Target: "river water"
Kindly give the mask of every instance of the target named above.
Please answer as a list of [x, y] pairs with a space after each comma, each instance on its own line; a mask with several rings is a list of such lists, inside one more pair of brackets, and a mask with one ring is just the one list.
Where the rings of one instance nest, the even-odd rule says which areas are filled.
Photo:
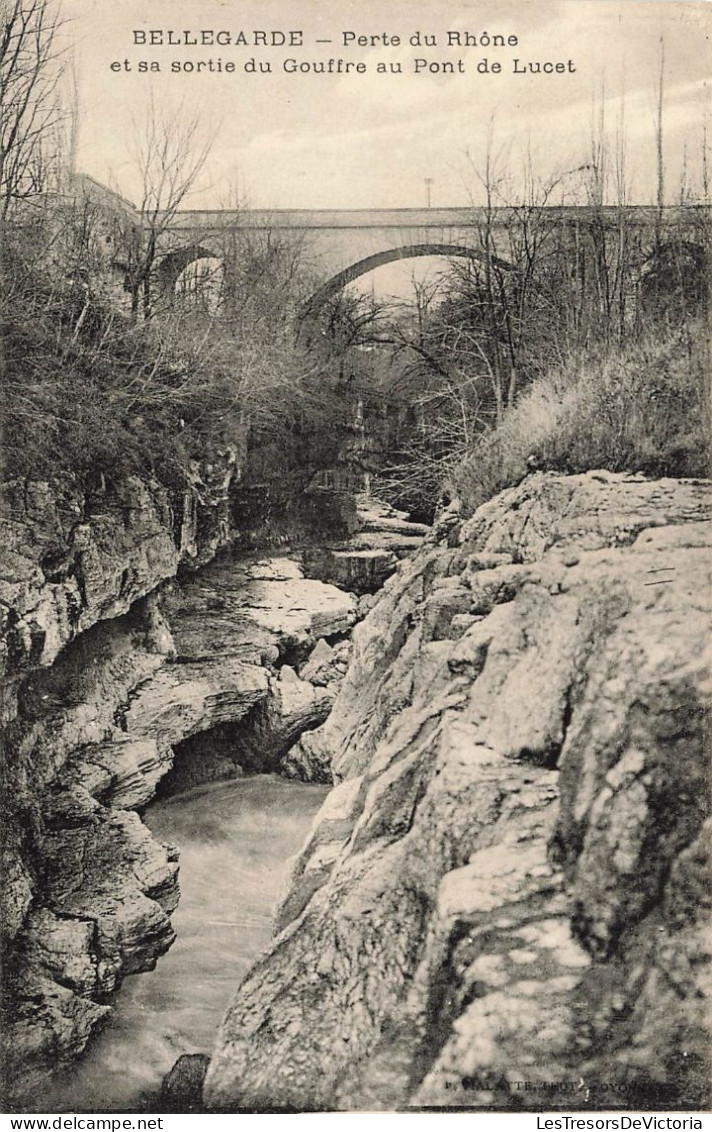
[[182, 1053], [211, 1052], [217, 1028], [241, 978], [270, 940], [273, 912], [288, 875], [290, 859], [298, 851], [329, 788], [261, 775], [198, 788], [153, 805], [144, 818], [156, 838], [179, 847], [181, 900], [172, 918], [178, 939], [152, 972], [126, 978], [118, 995], [112, 1019], [81, 1059], [58, 1080], [42, 1103], [45, 1112], [107, 1112], [157, 1110], [156, 1093], [162, 1078]]

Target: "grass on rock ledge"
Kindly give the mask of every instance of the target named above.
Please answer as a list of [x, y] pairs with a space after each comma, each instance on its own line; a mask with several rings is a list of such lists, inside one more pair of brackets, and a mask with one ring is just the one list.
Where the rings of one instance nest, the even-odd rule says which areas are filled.
[[710, 474], [712, 425], [710, 386], [710, 345], [707, 328], [702, 322], [685, 326], [662, 341], [649, 337], [614, 355], [598, 356], [588, 351], [575, 356], [533, 383], [497, 428], [483, 435], [451, 476], [450, 490], [459, 497], [466, 515], [500, 491], [519, 482], [531, 468], [574, 474], [600, 467], [615, 472], [639, 472], [651, 477], [705, 477]]

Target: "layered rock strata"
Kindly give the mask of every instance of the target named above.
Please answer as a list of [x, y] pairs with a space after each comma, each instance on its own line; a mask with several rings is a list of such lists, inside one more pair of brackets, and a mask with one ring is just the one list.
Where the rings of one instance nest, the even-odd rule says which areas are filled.
[[274, 942], [243, 982], [223, 1025], [205, 1081], [203, 1098], [209, 1109], [385, 1109], [439, 1106], [474, 1108], [699, 1108], [709, 1106], [708, 1016], [710, 974], [708, 770], [710, 577], [709, 484], [594, 473], [579, 476], [533, 475], [462, 521], [455, 508], [445, 512], [423, 549], [390, 579], [376, 605], [354, 632], [351, 665], [326, 725], [306, 738], [311, 758], [330, 767], [336, 783], [295, 866]]
[[193, 465], [186, 487], [172, 492], [161, 484], [130, 476], [107, 487], [102, 477], [90, 491], [68, 475], [50, 482], [13, 481], [0, 485], [0, 535], [3, 563], [0, 581], [0, 675], [3, 692], [3, 719], [14, 715], [13, 692], [18, 680], [37, 667], [49, 666], [64, 646], [97, 622], [125, 614], [138, 599], [175, 574], [180, 564], [205, 564], [228, 539], [228, 489], [238, 470], [235, 451], [226, 450], [211, 463]]
[[355, 500], [355, 514], [348, 539], [305, 550], [301, 556], [307, 576], [323, 580], [360, 595], [376, 593], [396, 568], [398, 562], [418, 549], [429, 528], [422, 524], [408, 521], [406, 513], [368, 495], [358, 495]]

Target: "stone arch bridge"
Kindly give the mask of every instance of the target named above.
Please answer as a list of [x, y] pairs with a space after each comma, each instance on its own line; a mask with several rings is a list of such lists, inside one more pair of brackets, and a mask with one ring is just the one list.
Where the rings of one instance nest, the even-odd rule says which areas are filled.
[[[483, 208], [459, 208], [331, 210], [188, 210], [178, 212], [160, 241], [159, 281], [164, 292], [171, 292], [185, 266], [204, 257], [222, 258], [227, 240], [255, 234], [279, 234], [295, 240], [315, 274], [324, 281], [306, 306], [311, 309], [346, 284], [377, 267], [402, 259], [431, 256], [479, 258], [487, 216]], [[682, 240], [696, 246], [704, 241], [701, 234], [709, 223], [709, 208], [703, 205], [665, 208], [661, 217], [653, 206], [602, 207], [552, 206], [539, 211], [542, 221], [565, 231], [564, 246], [571, 246], [573, 256], [595, 229], [619, 230], [623, 218], [634, 256], [642, 268], [653, 248], [659, 227], [667, 239]], [[495, 252], [506, 264], [512, 223], [516, 223], [517, 208], [495, 208], [489, 220]]]
[[[243, 237], [272, 235], [291, 240], [317, 279], [323, 280], [306, 307], [313, 307], [344, 285], [379, 266], [402, 259], [433, 255], [478, 258], [488, 217], [484, 209], [473, 207], [444, 208], [252, 210], [178, 210], [159, 238], [157, 269], [159, 288], [171, 295], [182, 271], [193, 262], [207, 257], [222, 259], [227, 248]], [[636, 263], [644, 270], [657, 243], [678, 248], [681, 243], [691, 249], [690, 263], [697, 264], [704, 276], [709, 265], [707, 250], [712, 229], [712, 211], [707, 203], [657, 209], [653, 206], [633, 205], [624, 207], [550, 206], [538, 210], [537, 221], [564, 231], [565, 238], [557, 241], [558, 247], [571, 247], [572, 260], [591, 244], [592, 235], [620, 232], [622, 227]], [[75, 193], [98, 204], [104, 213], [120, 219], [119, 227], [140, 227], [140, 212], [122, 196], [85, 174], [75, 174]], [[505, 263], [509, 256], [511, 226], [517, 223], [517, 208], [502, 207], [493, 209], [488, 220], [495, 252]], [[120, 244], [107, 240], [112, 246], [110, 257], [116, 272], [127, 272]]]
[[[221, 258], [228, 238], [278, 235], [292, 240], [316, 276], [324, 281], [316, 296], [329, 294], [379, 266], [402, 259], [436, 255], [449, 257], [477, 255], [478, 232], [484, 219], [480, 211], [464, 208], [438, 209], [299, 210], [183, 211], [178, 213], [160, 241], [161, 260], [160, 269], [161, 283], [167, 290], [174, 286], [180, 274], [188, 264], [206, 256]], [[502, 215], [499, 225], [503, 236], [505, 219]]]

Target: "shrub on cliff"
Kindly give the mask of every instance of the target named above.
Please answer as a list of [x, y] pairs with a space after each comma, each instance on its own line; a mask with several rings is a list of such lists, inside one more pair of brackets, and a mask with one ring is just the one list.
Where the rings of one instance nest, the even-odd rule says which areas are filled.
[[467, 514], [497, 492], [518, 482], [533, 468], [573, 473], [599, 468], [643, 473], [650, 476], [696, 477], [710, 475], [710, 441], [712, 420], [709, 377], [709, 345], [704, 325], [691, 324], [662, 340], [651, 336], [613, 354], [580, 353], [533, 383], [497, 428], [482, 435], [452, 475], [449, 487], [461, 500]]
[[0, 421], [2, 432], [2, 477], [26, 476], [40, 479], [68, 471], [78, 474], [103, 473], [118, 476], [135, 472], [148, 475], [170, 457], [185, 465], [191, 457], [192, 436], [184, 433], [185, 399], [181, 392], [181, 375], [137, 333], [96, 298], [90, 299], [83, 321], [79, 324], [84, 306], [73, 285], [52, 287], [50, 280], [32, 272], [3, 294], [0, 319], [4, 358], [3, 393]]

